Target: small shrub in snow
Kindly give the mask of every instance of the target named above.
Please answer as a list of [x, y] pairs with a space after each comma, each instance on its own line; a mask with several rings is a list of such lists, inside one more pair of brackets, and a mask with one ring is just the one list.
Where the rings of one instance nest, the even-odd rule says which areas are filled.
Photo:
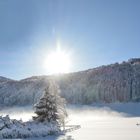
[[26, 122], [19, 121], [12, 119], [9, 118], [9, 116], [4, 117], [0, 116], [0, 139], [5, 138], [20, 138], [37, 137], [43, 137], [51, 134], [55, 134], [60, 132], [60, 130], [58, 126], [54, 124], [50, 123], [38, 123], [34, 121], [30, 121]]

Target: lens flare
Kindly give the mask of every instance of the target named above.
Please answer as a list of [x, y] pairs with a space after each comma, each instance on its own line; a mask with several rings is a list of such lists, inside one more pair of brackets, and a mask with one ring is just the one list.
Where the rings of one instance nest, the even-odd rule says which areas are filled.
[[45, 64], [44, 64], [46, 68], [50, 75], [51, 74], [55, 74], [66, 73], [70, 72], [71, 63], [70, 54], [71, 53], [67, 52], [66, 51], [61, 49], [60, 46], [57, 46], [57, 49], [53, 51], [48, 54], [45, 60]]

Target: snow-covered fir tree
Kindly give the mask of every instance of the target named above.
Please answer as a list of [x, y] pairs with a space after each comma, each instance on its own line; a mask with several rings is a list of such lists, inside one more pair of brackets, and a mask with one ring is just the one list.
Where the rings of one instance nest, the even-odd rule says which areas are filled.
[[33, 119], [39, 122], [45, 122], [58, 123], [56, 124], [63, 126], [64, 128], [65, 120], [66, 116], [67, 118], [67, 113], [65, 109], [65, 100], [59, 96], [59, 92], [60, 92], [58, 87], [55, 83], [54, 81], [51, 81], [49, 85], [45, 90], [43, 96], [42, 96], [37, 104], [35, 104], [35, 113], [38, 115], [35, 117], [33, 117]]

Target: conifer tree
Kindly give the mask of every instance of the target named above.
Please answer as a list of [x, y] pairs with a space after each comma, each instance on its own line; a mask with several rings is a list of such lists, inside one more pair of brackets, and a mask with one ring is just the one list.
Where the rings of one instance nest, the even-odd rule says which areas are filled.
[[65, 109], [65, 100], [59, 96], [59, 89], [57, 85], [56, 85], [54, 81], [51, 81], [49, 85], [45, 90], [43, 96], [42, 96], [37, 104], [35, 104], [35, 113], [38, 115], [35, 117], [33, 117], [33, 119], [39, 122], [48, 122], [57, 123], [59, 125], [63, 125], [64, 128], [65, 118], [67, 117], [67, 113]]

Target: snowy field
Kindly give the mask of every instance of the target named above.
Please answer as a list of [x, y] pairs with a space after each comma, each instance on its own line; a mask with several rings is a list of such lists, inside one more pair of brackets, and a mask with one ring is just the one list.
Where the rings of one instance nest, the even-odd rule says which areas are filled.
[[[72, 132], [67, 133], [66, 136], [58, 136], [60, 137], [54, 136], [50, 136], [45, 138], [29, 139], [32, 140], [38, 140], [36, 139], [45, 140], [140, 140], [140, 125], [138, 126], [135, 124], [140, 123], [140, 103], [133, 103], [121, 104], [117, 104], [101, 105], [97, 104], [92, 106], [70, 106], [68, 107], [68, 111], [69, 115], [68, 124], [81, 125], [81, 128]], [[31, 107], [16, 107], [12, 108], [5, 108], [0, 110], [0, 115], [2, 115], [9, 114], [11, 118], [19, 119], [23, 119], [25, 121], [31, 119], [33, 115], [33, 111]]]

